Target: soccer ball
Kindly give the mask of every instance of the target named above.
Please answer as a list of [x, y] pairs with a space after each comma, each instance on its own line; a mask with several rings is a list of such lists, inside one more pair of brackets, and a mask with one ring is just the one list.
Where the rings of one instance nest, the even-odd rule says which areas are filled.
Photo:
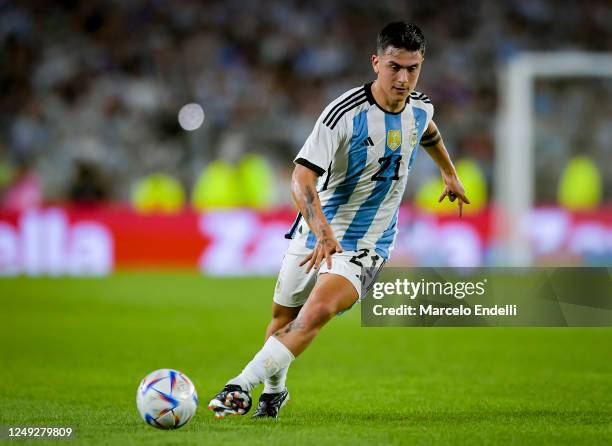
[[138, 388], [136, 398], [137, 407], [144, 421], [154, 427], [161, 429], [176, 429], [182, 427], [192, 418], [196, 411], [198, 402], [195, 386], [188, 377], [179, 371], [171, 369], [161, 369], [148, 374], [141, 382]]

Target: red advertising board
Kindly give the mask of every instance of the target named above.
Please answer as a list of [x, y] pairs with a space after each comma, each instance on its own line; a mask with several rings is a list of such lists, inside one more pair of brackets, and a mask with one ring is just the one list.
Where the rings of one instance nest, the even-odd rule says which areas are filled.
[[[285, 208], [262, 212], [245, 209], [212, 212], [201, 214], [188, 211], [171, 215], [142, 215], [120, 205], [96, 208], [49, 207], [18, 214], [0, 214], [0, 275], [104, 275], [118, 270], [179, 268], [197, 270], [210, 275], [255, 275], [276, 273], [288, 242], [284, 237], [295, 216], [293, 209]], [[434, 216], [417, 213], [407, 206], [400, 211], [398, 235], [390, 264], [401, 265], [479, 266], [488, 264], [495, 247], [492, 226], [493, 213], [490, 209], [480, 214], [459, 219], [454, 216]], [[536, 255], [541, 258], [551, 256], [565, 259], [569, 257], [588, 262], [590, 258], [612, 259], [612, 211], [607, 209], [586, 213], [572, 213], [556, 208], [537, 208], [524, 220], [524, 228]]]

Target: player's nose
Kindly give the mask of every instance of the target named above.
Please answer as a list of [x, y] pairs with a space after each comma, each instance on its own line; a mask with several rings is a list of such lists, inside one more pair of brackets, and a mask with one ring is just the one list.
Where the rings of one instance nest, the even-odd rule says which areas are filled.
[[408, 75], [407, 70], [401, 69], [397, 74], [397, 81], [401, 84], [403, 84], [407, 82], [408, 80]]

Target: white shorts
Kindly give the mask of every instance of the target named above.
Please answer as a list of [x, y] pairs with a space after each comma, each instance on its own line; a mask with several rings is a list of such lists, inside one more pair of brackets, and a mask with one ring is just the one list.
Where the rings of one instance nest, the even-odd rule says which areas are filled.
[[288, 307], [298, 307], [304, 305], [317, 279], [319, 274], [330, 273], [341, 275], [351, 282], [357, 292], [359, 299], [365, 296], [374, 282], [385, 262], [383, 258], [379, 256], [372, 250], [363, 249], [359, 251], [349, 251], [333, 254], [332, 259], [332, 268], [328, 269], [326, 262], [323, 262], [318, 270], [313, 269], [308, 273], [306, 273], [307, 264], [301, 267], [299, 265], [307, 254], [286, 253], [281, 266], [275, 290], [273, 299], [277, 304]]

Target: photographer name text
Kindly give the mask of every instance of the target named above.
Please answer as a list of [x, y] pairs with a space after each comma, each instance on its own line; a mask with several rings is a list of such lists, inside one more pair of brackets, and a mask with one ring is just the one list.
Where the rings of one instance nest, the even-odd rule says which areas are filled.
[[[375, 316], [437, 316], [461, 317], [480, 316], [516, 316], [518, 312], [517, 305], [510, 304], [489, 306], [480, 304], [474, 304], [468, 305], [463, 303], [464, 299], [470, 297], [479, 298], [485, 295], [487, 280], [486, 278], [481, 281], [458, 281], [452, 282], [419, 280], [414, 282], [407, 279], [397, 279], [391, 282], [378, 282], [374, 284], [372, 296], [377, 301], [389, 296], [400, 296], [407, 299], [409, 303], [397, 305], [397, 300], [392, 304], [377, 303], [372, 307], [372, 311]], [[463, 302], [458, 305], [437, 303], [419, 302], [418, 299], [423, 298], [431, 299], [436, 297], [447, 298], [452, 297], [455, 302]]]
[[516, 316], [518, 313], [517, 305], [492, 306], [490, 307], [476, 304], [472, 307], [461, 305], [454, 307], [440, 307], [430, 304], [409, 305], [405, 304], [393, 307], [386, 307], [381, 304], [373, 305], [373, 314], [376, 316]]

